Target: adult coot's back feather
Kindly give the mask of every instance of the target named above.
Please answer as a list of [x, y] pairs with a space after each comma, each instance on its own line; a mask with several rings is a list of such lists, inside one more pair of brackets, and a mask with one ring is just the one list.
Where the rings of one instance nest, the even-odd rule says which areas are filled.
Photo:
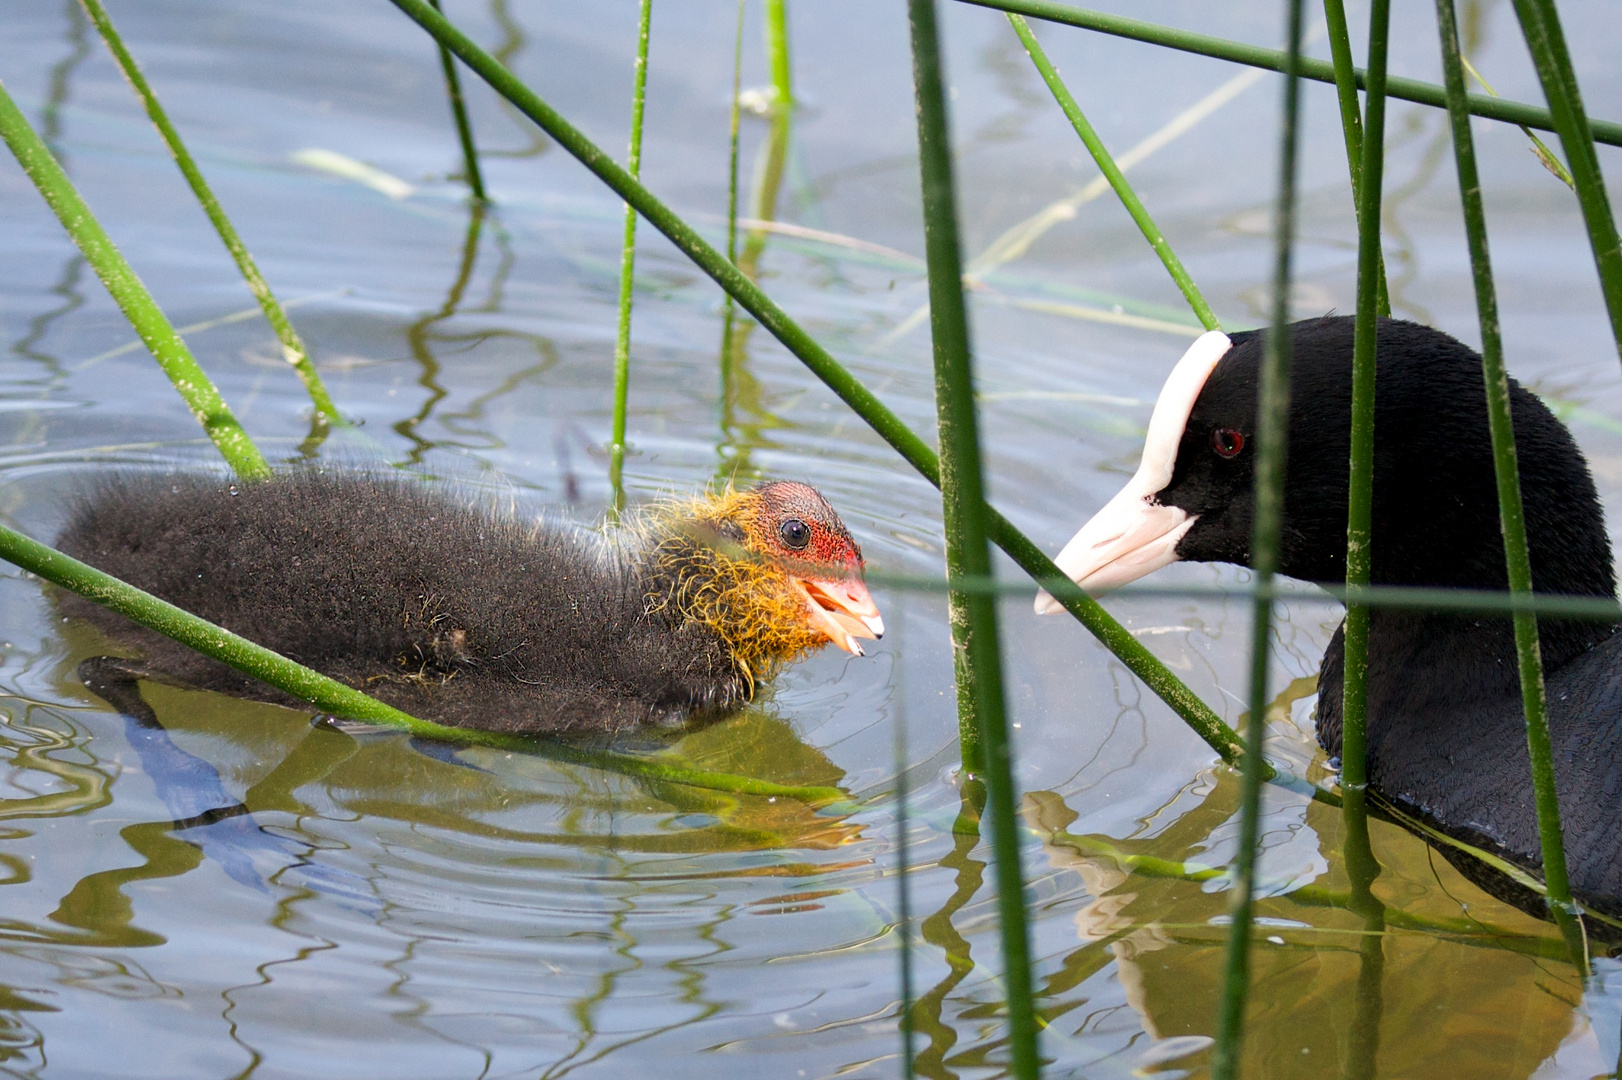
[[[450, 725], [523, 732], [601, 731], [723, 712], [744, 703], [777, 666], [830, 641], [859, 653], [855, 637], [873, 637], [883, 626], [863, 584], [860, 552], [830, 506], [807, 485], [780, 482], [652, 511], [611, 539], [569, 527], [526, 523], [467, 505], [420, 485], [373, 475], [299, 470], [256, 485], [194, 476], [119, 479], [84, 498], [57, 542], [63, 551], [213, 622], [421, 717]], [[290, 697], [77, 596], [63, 595], [63, 612], [88, 618], [142, 654], [136, 672], [204, 688], [296, 705]]]
[[[1375, 609], [1370, 620], [1368, 744], [1369, 782], [1380, 794], [1454, 835], [1536, 869], [1541, 861], [1511, 623], [1502, 618]], [[1432, 328], [1387, 319], [1378, 325], [1372, 573], [1375, 584], [1503, 590], [1507, 583], [1480, 356]], [[1253, 441], [1263, 335], [1211, 333], [1198, 340], [1168, 379], [1152, 418], [1141, 468], [1130, 484], [1079, 532], [1057, 559], [1061, 568], [1086, 588], [1111, 588], [1179, 559], [1248, 563], [1252, 518]], [[1622, 912], [1622, 637], [1614, 624], [1544, 618], [1538, 623], [1571, 885], [1592, 906]], [[1320, 582], [1344, 582], [1353, 326], [1349, 318], [1327, 318], [1295, 324], [1281, 568], [1289, 576]], [[1535, 589], [1542, 593], [1611, 598], [1616, 587], [1610, 548], [1593, 482], [1571, 435], [1537, 398], [1511, 380], [1510, 391]], [[1324, 656], [1319, 682], [1318, 735], [1330, 754], [1340, 754], [1343, 644], [1338, 631]]]

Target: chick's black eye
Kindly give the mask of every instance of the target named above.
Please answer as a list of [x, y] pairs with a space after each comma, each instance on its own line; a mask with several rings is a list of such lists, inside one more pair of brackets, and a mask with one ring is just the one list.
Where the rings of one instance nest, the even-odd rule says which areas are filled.
[[796, 518], [790, 518], [781, 523], [779, 530], [780, 537], [789, 548], [796, 550], [801, 550], [807, 547], [811, 538], [811, 528], [803, 521]]
[[1244, 446], [1244, 436], [1238, 429], [1227, 427], [1220, 427], [1213, 430], [1211, 438], [1212, 446], [1217, 455], [1225, 459], [1235, 458], [1242, 450]]

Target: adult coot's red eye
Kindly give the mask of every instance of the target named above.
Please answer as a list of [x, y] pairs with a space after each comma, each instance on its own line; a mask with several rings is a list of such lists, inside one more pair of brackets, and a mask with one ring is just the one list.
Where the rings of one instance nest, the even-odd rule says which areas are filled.
[[1211, 439], [1213, 448], [1220, 457], [1227, 459], [1235, 458], [1243, 449], [1245, 440], [1242, 432], [1237, 429], [1229, 427], [1220, 427], [1213, 430]]

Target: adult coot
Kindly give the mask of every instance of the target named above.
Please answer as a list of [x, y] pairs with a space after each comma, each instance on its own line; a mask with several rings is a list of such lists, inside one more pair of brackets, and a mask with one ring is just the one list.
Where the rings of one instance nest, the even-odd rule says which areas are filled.
[[[1370, 620], [1368, 759], [1370, 784], [1384, 797], [1451, 834], [1535, 870], [1541, 862], [1512, 630], [1509, 619], [1375, 609]], [[1440, 330], [1387, 319], [1378, 325], [1371, 579], [1375, 584], [1504, 590], [1506, 576], [1480, 357]], [[1252, 524], [1253, 439], [1264, 333], [1212, 334], [1199, 338], [1170, 375], [1153, 411], [1141, 466], [1126, 487], [1085, 525], [1056, 560], [1064, 572], [1090, 591], [1113, 588], [1180, 559], [1248, 564]], [[1543, 618], [1539, 625], [1559, 797], [1572, 887], [1594, 907], [1622, 915], [1622, 639], [1615, 624]], [[1294, 324], [1289, 439], [1280, 567], [1289, 576], [1322, 583], [1344, 583], [1353, 325], [1350, 318], [1324, 318]], [[1509, 381], [1535, 589], [1541, 593], [1610, 598], [1616, 591], [1611, 552], [1593, 480], [1570, 434], [1535, 395]], [[1337, 630], [1320, 665], [1318, 739], [1332, 756], [1340, 753], [1343, 645]], [[1037, 610], [1055, 608], [1044, 596]]]
[[[656, 507], [610, 537], [542, 523], [526, 523], [457, 501], [423, 486], [377, 476], [305, 469], [251, 485], [195, 476], [120, 478], [83, 498], [57, 541], [61, 550], [185, 609], [414, 714], [444, 724], [510, 732], [598, 732], [727, 712], [747, 701], [783, 664], [830, 642], [860, 656], [859, 638], [879, 637], [884, 625], [863, 581], [862, 552], [830, 505], [805, 483], [775, 482]], [[61, 610], [93, 621], [141, 657], [87, 662], [85, 680], [108, 700], [127, 699], [134, 679], [148, 677], [294, 705], [296, 700], [76, 595], [62, 594]]]

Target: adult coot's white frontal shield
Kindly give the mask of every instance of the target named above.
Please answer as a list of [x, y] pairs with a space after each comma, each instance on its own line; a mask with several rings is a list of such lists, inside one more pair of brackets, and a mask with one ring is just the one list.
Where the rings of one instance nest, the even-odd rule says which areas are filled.
[[[1153, 499], [1172, 479], [1177, 452], [1194, 404], [1214, 368], [1231, 346], [1231, 340], [1221, 331], [1209, 331], [1193, 343], [1170, 373], [1159, 395], [1150, 420], [1140, 466], [1130, 481], [1072, 538], [1055, 560], [1059, 570], [1079, 585], [1093, 592], [1116, 588], [1177, 560], [1176, 545], [1197, 520], [1181, 508], [1157, 505]], [[1035, 609], [1040, 615], [1060, 611], [1062, 606], [1045, 590], [1036, 597]]]

